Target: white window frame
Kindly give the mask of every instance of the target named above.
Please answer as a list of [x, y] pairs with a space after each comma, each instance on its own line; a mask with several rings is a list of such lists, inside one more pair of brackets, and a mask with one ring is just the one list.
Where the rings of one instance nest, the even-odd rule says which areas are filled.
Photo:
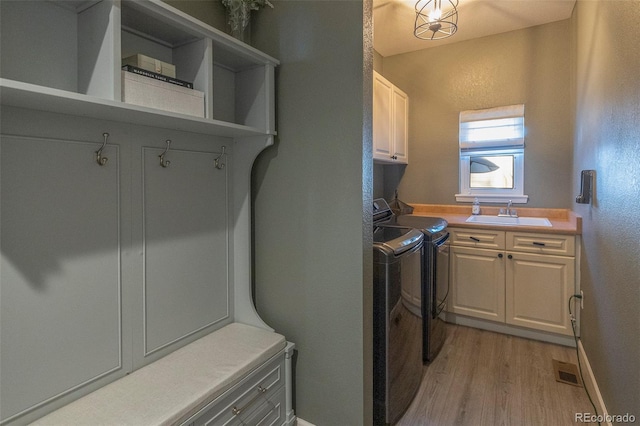
[[[517, 138], [497, 141], [469, 141], [464, 139], [463, 123], [513, 117], [520, 117], [524, 120], [524, 105], [512, 105], [510, 106], [500, 107], [482, 110], [464, 111], [460, 113], [459, 162], [459, 193], [455, 195], [457, 202], [473, 202], [476, 198], [481, 202], [502, 203], [509, 201], [516, 203], [528, 203], [528, 196], [524, 194], [524, 122], [522, 124], [523, 128], [523, 135]], [[470, 158], [478, 156], [496, 156], [499, 155], [514, 155], [513, 188], [470, 188]]]
[[[514, 203], [527, 203], [529, 197], [523, 193], [524, 179], [524, 149], [497, 149], [481, 151], [477, 150], [460, 152], [459, 160], [460, 180], [460, 193], [456, 194], [456, 201], [461, 202], [473, 202], [475, 198], [482, 202], [501, 203], [506, 202], [510, 200]], [[470, 188], [470, 158], [477, 156], [491, 156], [494, 155], [514, 155], [514, 177], [513, 188]]]

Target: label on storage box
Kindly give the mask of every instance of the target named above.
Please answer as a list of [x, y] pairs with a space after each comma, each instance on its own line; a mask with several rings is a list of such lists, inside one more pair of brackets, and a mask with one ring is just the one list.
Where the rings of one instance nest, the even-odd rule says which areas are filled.
[[188, 88], [193, 89], [193, 83], [188, 82], [153, 72], [130, 65], [123, 65], [122, 70], [130, 72], [141, 75], [147, 77], [174, 84]]

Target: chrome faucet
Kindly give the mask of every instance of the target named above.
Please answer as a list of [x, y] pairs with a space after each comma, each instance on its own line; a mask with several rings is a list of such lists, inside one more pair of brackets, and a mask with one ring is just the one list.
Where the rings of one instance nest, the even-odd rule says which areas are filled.
[[502, 207], [500, 210], [498, 216], [517, 217], [517, 211], [514, 209], [512, 209], [512, 200], [509, 200], [507, 204], [506, 211]]

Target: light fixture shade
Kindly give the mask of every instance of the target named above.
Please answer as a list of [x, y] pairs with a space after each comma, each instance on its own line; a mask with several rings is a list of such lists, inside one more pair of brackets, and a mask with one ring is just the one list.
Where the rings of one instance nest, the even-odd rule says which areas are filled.
[[451, 36], [457, 31], [458, 13], [457, 8], [458, 4], [458, 0], [418, 0], [415, 6], [416, 16], [414, 30], [414, 34], [417, 38], [427, 40], [436, 40], [446, 38]]

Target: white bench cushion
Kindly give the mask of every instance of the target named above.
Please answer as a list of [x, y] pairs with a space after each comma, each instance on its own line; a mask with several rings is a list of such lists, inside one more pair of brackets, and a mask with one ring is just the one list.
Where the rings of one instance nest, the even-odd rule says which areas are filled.
[[168, 425], [176, 422], [217, 397], [245, 375], [285, 348], [286, 340], [282, 335], [259, 328], [238, 323], [232, 323], [98, 390], [36, 421], [34, 425], [119, 425]]

